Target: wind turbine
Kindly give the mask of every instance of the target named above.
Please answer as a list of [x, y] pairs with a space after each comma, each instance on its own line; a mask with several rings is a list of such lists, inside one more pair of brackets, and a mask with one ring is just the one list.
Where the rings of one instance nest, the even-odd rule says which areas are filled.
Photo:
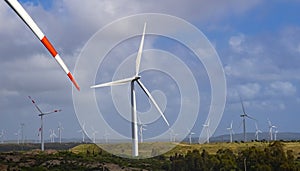
[[188, 129], [189, 135], [188, 133], [189, 137], [189, 144], [192, 144], [192, 135], [196, 134], [193, 132], [192, 133], [190, 129]]
[[140, 138], [140, 142], [143, 143], [143, 131], [148, 129], [144, 128], [148, 126], [147, 125], [142, 123], [139, 117], [137, 117], [138, 121], [139, 131]]
[[54, 110], [49, 112], [45, 112], [45, 113], [41, 111], [41, 110], [37, 105], [35, 101], [29, 96], [28, 96], [31, 101], [38, 111], [39, 113], [38, 117], [39, 115], [41, 119], [41, 128], [40, 126], [39, 131], [41, 132], [40, 136], [41, 134], [41, 150], [44, 151], [44, 144], [43, 129], [43, 117], [44, 115], [48, 115], [54, 113], [60, 112], [62, 110], [58, 109], [60, 110]]
[[57, 136], [55, 133], [54, 129], [51, 129], [49, 130], [50, 134], [50, 140], [53, 144], [55, 141], [55, 139]]
[[22, 144], [24, 144], [24, 128], [25, 124], [23, 123], [20, 124], [21, 128], [21, 134], [22, 140]]
[[274, 140], [276, 141], [277, 140], [277, 136], [278, 130], [277, 128], [274, 133]]
[[58, 131], [59, 136], [58, 134], [59, 138], [59, 143], [63, 142], [62, 141], [62, 132], [63, 128], [61, 122], [59, 122]]
[[5, 132], [2, 128], [0, 135], [1, 142], [3, 145], [4, 141], [4, 138]]
[[177, 132], [176, 134], [174, 130], [170, 128], [169, 130], [171, 131], [169, 132], [170, 138], [170, 142], [176, 142], [176, 138], [179, 134]]
[[233, 140], [233, 133], [234, 135], [233, 127], [233, 121], [231, 121], [230, 127], [227, 128], [228, 132], [229, 130], [230, 137], [230, 141], [232, 144]]
[[144, 85], [141, 81], [141, 76], [139, 75], [140, 65], [143, 48], [145, 33], [146, 28], [146, 24], [145, 22], [141, 40], [137, 55], [135, 68], [136, 70], [135, 75], [132, 77], [119, 80], [101, 84], [97, 85], [91, 86], [91, 88], [98, 88], [102, 87], [111, 86], [122, 85], [127, 83], [131, 83], [131, 103], [132, 121], [131, 119], [132, 125], [132, 156], [138, 156], [138, 129], [137, 118], [136, 105], [135, 84], [134, 85], [135, 81], [141, 88], [150, 100], [154, 105], [168, 126], [169, 126], [169, 124], [163, 113], [152, 96], [149, 91]]
[[16, 133], [13, 134], [17, 136], [17, 144], [20, 144], [20, 141], [21, 129], [18, 129]]
[[272, 142], [273, 138], [273, 129], [274, 129], [278, 128], [274, 125], [273, 126], [271, 122], [268, 118], [269, 130], [270, 139]]
[[206, 123], [207, 124], [203, 124], [204, 129], [206, 129], [207, 138], [206, 142], [209, 143], [210, 133], [209, 127], [210, 119], [208, 119]]
[[244, 141], [245, 143], [247, 139], [246, 138], [246, 118], [252, 119], [252, 120], [256, 121], [256, 119], [255, 119], [247, 114], [246, 114], [243, 102], [241, 97], [239, 95], [240, 99], [240, 100], [242, 108], [243, 114], [240, 115], [241, 118], [242, 116], [243, 122], [243, 129]]
[[87, 134], [85, 128], [85, 121], [82, 125], [82, 129], [81, 129], [77, 132], [80, 132], [82, 135], [82, 141], [84, 144], [85, 140], [85, 135]]
[[110, 135], [105, 128], [104, 135], [103, 134], [105, 141], [106, 145], [108, 142], [108, 136]]
[[57, 62], [67, 75], [79, 92], [80, 88], [79, 86], [76, 82], [73, 76], [66, 65], [65, 64], [56, 50], [44, 34], [34, 21], [21, 5], [17, 0], [5, 0], [8, 5], [12, 8], [25, 23], [37, 37], [50, 53], [55, 59]]
[[97, 131], [92, 127], [92, 129], [93, 133], [92, 131], [93, 139], [93, 143], [96, 143], [96, 134], [99, 132]]
[[255, 137], [258, 142], [259, 139], [259, 133], [263, 133], [262, 132], [258, 127], [257, 122], [255, 122], [256, 132], [255, 133]]
[[173, 142], [174, 130], [170, 128], [169, 130], [171, 131], [169, 133], [170, 137], [170, 142]]

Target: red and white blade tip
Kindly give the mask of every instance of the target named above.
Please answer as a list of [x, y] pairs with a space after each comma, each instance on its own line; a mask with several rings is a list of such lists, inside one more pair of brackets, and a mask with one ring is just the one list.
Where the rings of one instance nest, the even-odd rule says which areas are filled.
[[68, 74], [67, 74], [70, 79], [75, 87], [76, 87], [77, 90], [80, 91], [80, 88], [76, 81], [70, 71]]
[[77, 90], [79, 91], [80, 89], [79, 85], [76, 82], [74, 78], [70, 72], [68, 68], [60, 57], [56, 50], [38, 26], [26, 11], [17, 0], [5, 0], [8, 4], [19, 16], [26, 24], [37, 37], [47, 49], [51, 55], [55, 58], [57, 62], [68, 76], [73, 83]]

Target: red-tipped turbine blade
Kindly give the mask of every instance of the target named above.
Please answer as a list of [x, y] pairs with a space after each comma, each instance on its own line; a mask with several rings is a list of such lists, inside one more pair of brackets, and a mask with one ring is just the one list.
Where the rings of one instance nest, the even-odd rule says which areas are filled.
[[28, 96], [31, 101], [36, 108], [40, 113], [40, 114], [44, 114], [43, 113], [40, 108], [39, 108], [35, 102], [31, 97], [32, 96]]
[[17, 0], [5, 0], [8, 4], [18, 15], [32, 31], [38, 38], [47, 49], [51, 55], [55, 58], [57, 62], [68, 76], [74, 85], [77, 89], [78, 90], [80, 90], [80, 88], [76, 82], [74, 78], [65, 64], [55, 49], [50, 42], [37, 25], [25, 10]]

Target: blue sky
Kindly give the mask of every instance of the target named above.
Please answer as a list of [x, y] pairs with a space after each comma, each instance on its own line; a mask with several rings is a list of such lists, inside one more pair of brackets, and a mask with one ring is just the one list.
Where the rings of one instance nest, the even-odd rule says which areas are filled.
[[[163, 2], [159, 1], [142, 2], [138, 1], [81, 1], [77, 0], [55, 1], [38, 1], [22, 0], [20, 2], [52, 42], [60, 53], [68, 66], [73, 70], [77, 58], [87, 40], [97, 31], [107, 24], [119, 18], [131, 15], [149, 12], [170, 14], [186, 20], [203, 32], [211, 42], [218, 53], [226, 75], [227, 85], [227, 101], [223, 117], [214, 135], [224, 134], [232, 119], [235, 133], [242, 132], [241, 120], [239, 116], [242, 112], [237, 93], [241, 94], [244, 100], [246, 111], [252, 116], [258, 119], [259, 127], [264, 131], [268, 130], [267, 121], [268, 117], [277, 127], [280, 132], [300, 132], [300, 127], [298, 123], [300, 110], [299, 106], [300, 76], [300, 15], [299, 17], [300, 2], [296, 0], [271, 2], [266, 0], [242, 1], [231, 0], [226, 2], [212, 1], [191, 1], [187, 2], [167, 0]], [[71, 85], [55, 62], [40, 44], [36, 38], [8, 5], [3, 1], [0, 5], [1, 12], [0, 17], [0, 59], [0, 80], [0, 130], [4, 129], [7, 133], [6, 138], [11, 139], [15, 138], [14, 134], [17, 130], [21, 122], [25, 122], [25, 130], [28, 138], [35, 138], [39, 125], [39, 119], [34, 108], [27, 98], [28, 94], [34, 97], [44, 110], [50, 110], [54, 108], [62, 108], [63, 112], [55, 117], [47, 117], [46, 130], [56, 128], [61, 121], [65, 129], [63, 134], [68, 138], [82, 136], [77, 131], [80, 127], [73, 108]], [[199, 134], [202, 128], [203, 120], [199, 118], [192, 132]], [[154, 44], [154, 39], [147, 37], [146, 48], [154, 47], [159, 48], [160, 44]], [[205, 97], [210, 95], [204, 91], [210, 88], [206, 79], [202, 91]], [[254, 123], [249, 121], [246, 128], [251, 132], [255, 131]], [[203, 103], [203, 113], [207, 112], [207, 106]], [[193, 71], [197, 74], [197, 68], [191, 65]], [[164, 44], [160, 47], [167, 49]], [[186, 63], [194, 63], [187, 60]], [[198, 82], [202, 81], [200, 77]]]

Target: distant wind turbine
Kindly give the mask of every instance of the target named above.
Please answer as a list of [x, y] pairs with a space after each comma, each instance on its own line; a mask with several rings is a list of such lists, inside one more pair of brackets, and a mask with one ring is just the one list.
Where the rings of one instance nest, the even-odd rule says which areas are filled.
[[176, 142], [176, 138], [179, 134], [174, 132], [173, 137], [173, 142]]
[[54, 110], [49, 112], [45, 112], [45, 113], [41, 111], [41, 110], [37, 105], [35, 101], [29, 96], [28, 96], [31, 101], [37, 110], [38, 110], [39, 114], [38, 116], [40, 116], [41, 120], [41, 125], [39, 129], [39, 130], [41, 137], [41, 150], [44, 151], [44, 144], [43, 129], [43, 117], [44, 115], [48, 115], [54, 113], [60, 112], [62, 110], [58, 109], [60, 110]]
[[193, 132], [190, 131], [192, 130], [188, 129], [189, 140], [189, 144], [192, 144], [192, 135], [196, 134]]
[[148, 130], [144, 127], [147, 127], [147, 125], [141, 122], [140, 118], [138, 117], [137, 116], [138, 121], [139, 131], [140, 138], [140, 142], [143, 143], [143, 131]]
[[62, 131], [64, 128], [62, 126], [61, 122], [59, 122], [58, 130], [59, 142], [60, 143], [62, 143]]
[[16, 133], [13, 134], [17, 136], [17, 144], [20, 144], [20, 139], [21, 133], [21, 129], [19, 128]]
[[246, 118], [252, 119], [252, 120], [256, 121], [256, 119], [255, 119], [247, 114], [246, 114], [243, 102], [241, 96], [239, 96], [240, 98], [240, 100], [242, 108], [243, 114], [240, 115], [241, 118], [242, 116], [243, 122], [243, 128], [244, 142], [248, 141], [247, 140], [246, 135]]
[[1, 142], [3, 145], [4, 141], [4, 138], [5, 132], [2, 128], [0, 135]]
[[272, 123], [268, 118], [269, 130], [270, 141], [273, 141], [273, 129], [274, 129], [278, 128], [274, 125], [272, 125]]
[[255, 133], [255, 137], [258, 142], [259, 140], [259, 133], [263, 133], [262, 132], [258, 127], [257, 122], [255, 122], [256, 132]]
[[233, 140], [233, 133], [234, 135], [233, 127], [233, 121], [231, 121], [230, 127], [227, 128], [228, 132], [229, 130], [230, 137], [230, 141], [232, 144]]
[[49, 135], [50, 139], [50, 142], [53, 143], [55, 142], [55, 138], [58, 136], [55, 134], [55, 130], [54, 129], [50, 129], [49, 131], [50, 133], [50, 137]]
[[22, 144], [24, 144], [24, 128], [25, 124], [23, 123], [20, 124], [21, 128], [21, 132]]
[[132, 77], [110, 82], [97, 85], [91, 86], [91, 88], [97, 88], [109, 86], [124, 85], [122, 84], [130, 83], [131, 87], [131, 103], [132, 121], [131, 119], [132, 127], [132, 156], [138, 156], [138, 128], [137, 119], [136, 104], [135, 85], [134, 83], [136, 82], [154, 105], [159, 113], [169, 127], [169, 124], [163, 113], [154, 99], [147, 88], [144, 85], [141, 81], [140, 70], [140, 66], [141, 58], [143, 50], [144, 38], [145, 36], [146, 24], [145, 22], [141, 40], [137, 55], [135, 68], [136, 70], [135, 75]]
[[277, 139], [278, 129], [276, 129], [274, 133], [274, 139], [276, 142]]
[[209, 123], [210, 125], [210, 121], [209, 117], [207, 121], [204, 125], [203, 123], [203, 128], [206, 129], [206, 133], [207, 137], [206, 140], [207, 138], [206, 142], [209, 143], [210, 136]]
[[170, 138], [170, 142], [174, 142], [173, 141], [174, 130], [170, 128], [169, 130], [170, 132], [169, 131]]
[[79, 131], [82, 135], [82, 141], [84, 144], [85, 140], [85, 136], [87, 133], [85, 129], [85, 121], [82, 125], [82, 129], [79, 130], [78, 133]]
[[176, 138], [179, 134], [177, 132], [176, 134], [174, 130], [170, 128], [169, 130], [171, 131], [169, 132], [170, 138], [170, 142], [176, 142]]
[[108, 143], [108, 139], [109, 135], [110, 135], [106, 129], [105, 130], [103, 135], [104, 137], [106, 145]]
[[97, 129], [96, 131], [93, 127], [91, 128], [93, 132], [92, 133], [93, 139], [93, 143], [96, 143], [96, 134], [98, 133]]

